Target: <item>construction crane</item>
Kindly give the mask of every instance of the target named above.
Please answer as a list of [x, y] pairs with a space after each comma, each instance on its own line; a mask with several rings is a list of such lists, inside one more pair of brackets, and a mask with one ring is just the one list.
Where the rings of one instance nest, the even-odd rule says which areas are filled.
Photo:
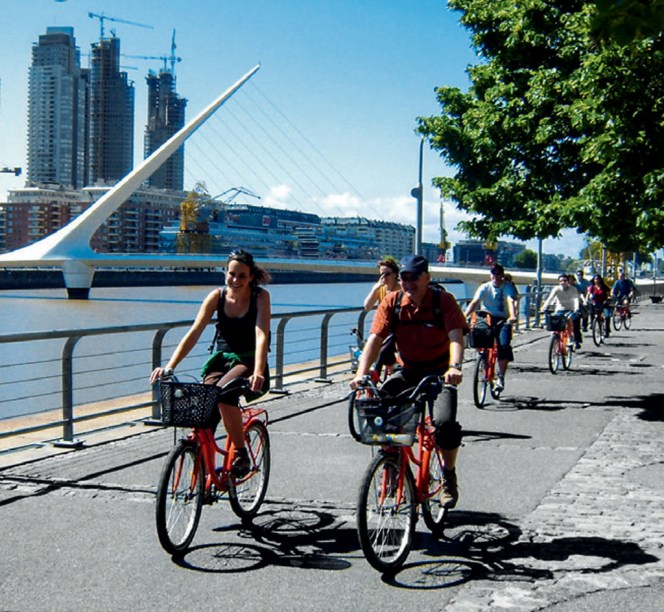
[[96, 14], [89, 11], [88, 16], [91, 18], [95, 18], [99, 19], [100, 23], [100, 39], [104, 39], [104, 20], [105, 20], [132, 25], [149, 29], [154, 29], [153, 26], [117, 18], [114, 18], [106, 15], [102, 12], [101, 14]]
[[18, 177], [19, 176], [20, 176], [22, 172], [22, 168], [20, 167], [13, 167], [15, 168], [7, 167], [2, 167], [4, 168], [0, 168], [0, 173], [11, 173]]
[[134, 55], [129, 55], [123, 54], [123, 57], [135, 59], [160, 60], [164, 62], [164, 72], [167, 72], [167, 62], [170, 62], [171, 67], [170, 72], [173, 76], [175, 73], [175, 64], [182, 61], [182, 58], [175, 56], [175, 51], [176, 47], [175, 40], [176, 29], [173, 30], [171, 45], [171, 55], [154, 56]]

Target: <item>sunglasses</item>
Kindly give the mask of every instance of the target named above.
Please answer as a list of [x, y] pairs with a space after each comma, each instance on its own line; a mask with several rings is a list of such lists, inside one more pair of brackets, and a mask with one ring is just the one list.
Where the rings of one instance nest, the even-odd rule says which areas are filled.
[[393, 272], [385, 272], [380, 274], [380, 277], [388, 277], [393, 275], [395, 273]]

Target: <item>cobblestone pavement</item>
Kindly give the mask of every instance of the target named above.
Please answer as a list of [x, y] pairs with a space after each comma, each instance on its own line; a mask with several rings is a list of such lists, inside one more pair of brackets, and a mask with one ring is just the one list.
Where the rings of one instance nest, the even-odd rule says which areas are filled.
[[[493, 554], [485, 555], [494, 567], [487, 568], [485, 579], [471, 580], [445, 607], [446, 612], [468, 612], [490, 610], [542, 610], [592, 594], [643, 587], [664, 588], [664, 465], [662, 453], [664, 430], [661, 405], [664, 394], [658, 393], [645, 404], [623, 405], [576, 464], [546, 495], [533, 512], [519, 522], [519, 536], [509, 545], [498, 543]], [[653, 605], [651, 597], [642, 607], [636, 598], [628, 609], [662, 610], [662, 602]], [[660, 378], [663, 367], [661, 355], [656, 363], [656, 379]], [[596, 605], [575, 608], [586, 610], [607, 609]], [[614, 365], [617, 370], [628, 368], [635, 364]], [[661, 334], [663, 330], [653, 326], [652, 331]]]

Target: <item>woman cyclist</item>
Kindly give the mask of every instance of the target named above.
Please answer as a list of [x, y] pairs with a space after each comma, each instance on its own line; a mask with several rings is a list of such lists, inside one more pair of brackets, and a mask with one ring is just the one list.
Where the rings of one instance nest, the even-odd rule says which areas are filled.
[[599, 274], [595, 274], [592, 279], [592, 283], [588, 288], [588, 299], [591, 306], [591, 322], [598, 312], [603, 310], [605, 319], [605, 336], [608, 337], [610, 333], [611, 310], [609, 304], [609, 300], [611, 296], [611, 290]]
[[[253, 256], [248, 251], [238, 250], [231, 253], [227, 261], [226, 287], [213, 290], [204, 300], [194, 322], [175, 350], [166, 367], [156, 367], [149, 378], [153, 383], [163, 376], [169, 375], [194, 347], [213, 316], [217, 314], [216, 334], [217, 350], [206, 363], [201, 374], [204, 383], [221, 386], [236, 378], [247, 377], [252, 391], [239, 390], [235, 397], [226, 394], [219, 407], [226, 430], [235, 448], [235, 453], [231, 474], [238, 479], [245, 476], [251, 467], [244, 441], [241, 411], [238, 406], [239, 395], [245, 395], [248, 400], [253, 400], [267, 392], [269, 388], [269, 373], [267, 361], [271, 315], [270, 294], [258, 285], [269, 283], [270, 275], [255, 263]], [[217, 427], [218, 416], [210, 426]]]

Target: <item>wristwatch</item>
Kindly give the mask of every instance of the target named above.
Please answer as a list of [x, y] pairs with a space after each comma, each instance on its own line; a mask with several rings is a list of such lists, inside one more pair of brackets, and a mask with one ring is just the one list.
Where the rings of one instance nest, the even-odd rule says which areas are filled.
[[462, 368], [462, 363], [456, 362], [449, 365], [449, 369], [456, 369], [461, 370]]

